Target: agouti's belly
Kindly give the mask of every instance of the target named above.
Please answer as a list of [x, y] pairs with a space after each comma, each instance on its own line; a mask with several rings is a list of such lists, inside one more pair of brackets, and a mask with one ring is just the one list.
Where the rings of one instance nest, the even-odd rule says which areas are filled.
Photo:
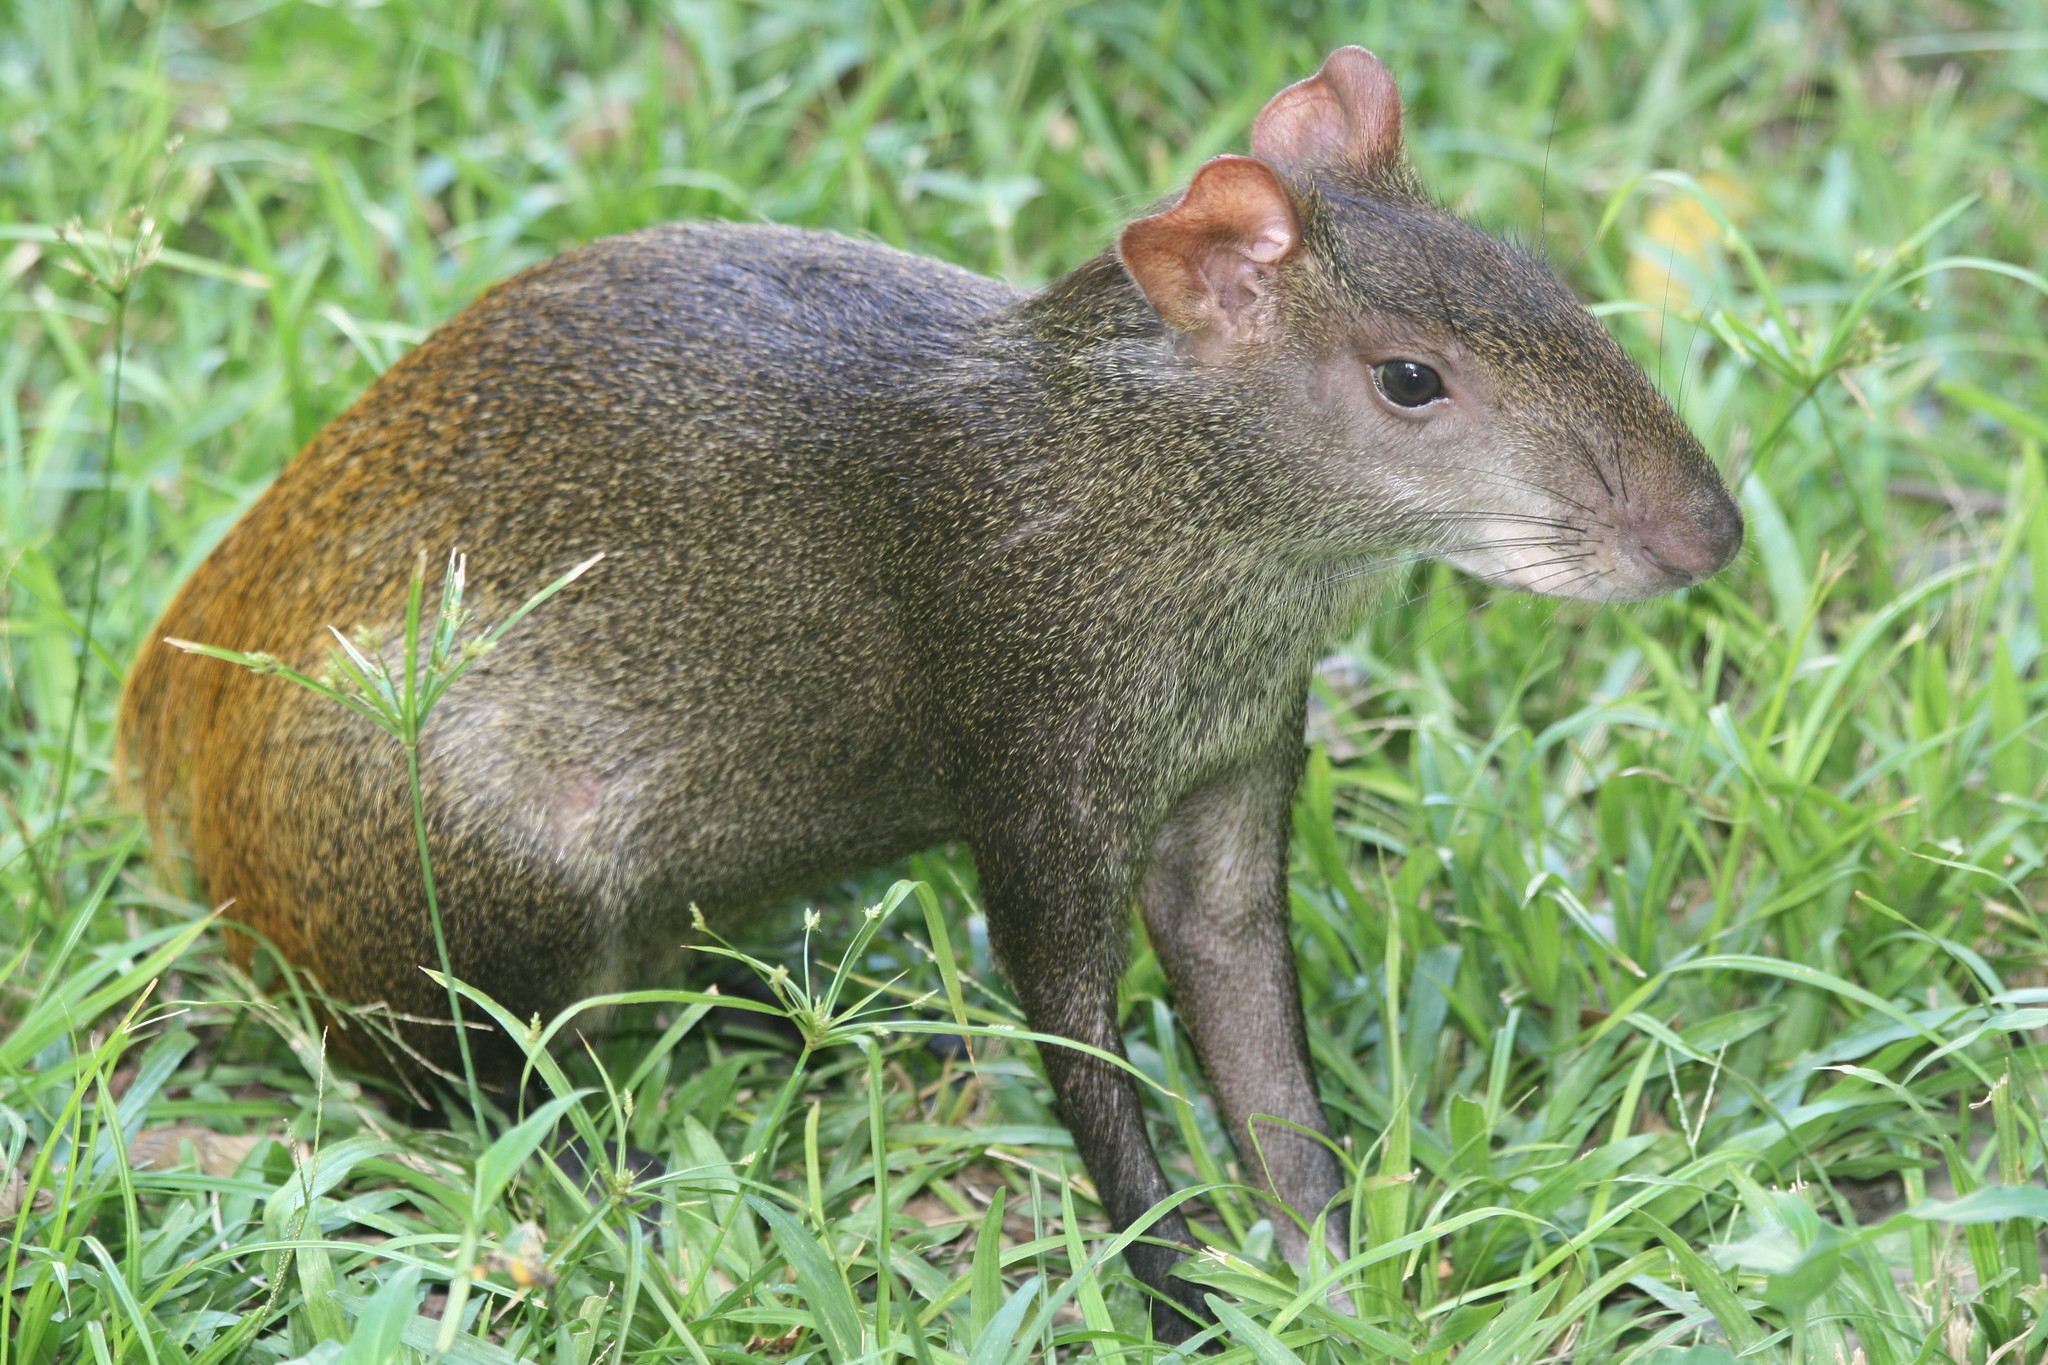
[[467, 826], [505, 831], [508, 856], [548, 867], [564, 887], [641, 926], [687, 927], [691, 903], [715, 915], [793, 895], [941, 842], [954, 832], [953, 815], [936, 778], [933, 733], [883, 611], [852, 599], [836, 618], [734, 621], [682, 615], [654, 643], [643, 633], [634, 647], [608, 651], [600, 640], [580, 656], [610, 659], [606, 667], [547, 668], [518, 657], [514, 640], [449, 694], [427, 737], [426, 772], [433, 799]]

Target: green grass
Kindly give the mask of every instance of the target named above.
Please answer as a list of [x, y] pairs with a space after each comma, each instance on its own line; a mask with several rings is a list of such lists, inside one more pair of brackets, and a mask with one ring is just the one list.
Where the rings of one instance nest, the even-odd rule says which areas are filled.
[[[1209, 154], [1240, 147], [1260, 101], [1341, 41], [1372, 45], [1404, 84], [1416, 163], [1453, 206], [1547, 248], [1739, 478], [1752, 541], [1729, 573], [1682, 598], [1607, 610], [1496, 597], [1445, 569], [1420, 570], [1324, 671], [1316, 757], [1296, 815], [1295, 920], [1320, 1079], [1356, 1175], [1350, 1318], [1274, 1258], [1140, 940], [1124, 1015], [1161, 1146], [1216, 1254], [1193, 1271], [1222, 1297], [1232, 1361], [2041, 1361], [2048, 1352], [2044, 1225], [2048, 691], [2048, 21], [2033, 0], [1814, 6], [1506, 0], [1363, 6], [806, 0], [632, 6], [20, 1], [0, 18], [0, 1077], [0, 1210], [0, 1359], [12, 1361], [461, 1360], [1143, 1361], [1160, 1358], [1025, 1043], [980, 1037], [973, 1067], [936, 1058], [913, 1029], [1016, 1023], [975, 922], [967, 860], [942, 852], [824, 896], [820, 922], [753, 948], [796, 974], [780, 1026], [672, 990], [544, 1076], [576, 1125], [662, 1154], [668, 1178], [587, 1198], [515, 1115], [414, 1133], [359, 1079], [328, 1070], [299, 996], [258, 989], [110, 792], [111, 711], [121, 672], [170, 592], [285, 459], [410, 344], [496, 279], [572, 244], [667, 218], [756, 216], [865, 234], [1029, 283], [1078, 263]], [[635, 1235], [634, 1205], [662, 1222], [659, 1244]]]

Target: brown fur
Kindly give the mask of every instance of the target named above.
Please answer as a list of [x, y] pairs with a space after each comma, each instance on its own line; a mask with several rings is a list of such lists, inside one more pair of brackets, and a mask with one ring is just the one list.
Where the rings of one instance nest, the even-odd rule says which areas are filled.
[[[1358, 613], [1366, 570], [1391, 554], [1438, 553], [1505, 582], [1592, 597], [1639, 597], [1705, 576], [1735, 552], [1741, 523], [1705, 454], [1641, 374], [1546, 269], [1429, 204], [1397, 158], [1398, 104], [1360, 52], [1324, 92], [1294, 87], [1253, 141], [1308, 157], [1219, 170], [1111, 251], [1034, 294], [884, 248], [786, 228], [660, 227], [569, 253], [498, 287], [404, 359], [292, 464], [179, 593], [156, 631], [320, 667], [329, 624], [396, 632], [414, 555], [469, 552], [472, 599], [488, 622], [593, 552], [607, 559], [521, 626], [444, 700], [423, 741], [430, 834], [455, 970], [520, 1015], [549, 1012], [674, 958], [693, 904], [731, 916], [954, 837], [975, 853], [996, 952], [1034, 1027], [1119, 1050], [1114, 994], [1129, 909], [1138, 899], [1199, 1052], [1248, 1161], [1255, 1113], [1322, 1130], [1287, 937], [1286, 836], [1311, 662]], [[186, 842], [201, 884], [339, 997], [440, 1015], [401, 756], [388, 737], [298, 687], [153, 645], [136, 665], [122, 709], [123, 746], [147, 810]], [[1059, 1102], [1111, 1216], [1122, 1226], [1169, 1192], [1125, 1077], [1077, 1054], [1044, 1050]], [[1341, 1191], [1337, 1164], [1319, 1145], [1274, 1126], [1259, 1134], [1268, 1188], [1311, 1219]], [[1453, 401], [1411, 413], [1375, 396], [1370, 364], [1427, 356]], [[1174, 1252], [1141, 1246], [1129, 1257], [1140, 1278], [1199, 1313], [1193, 1287], [1167, 1277]], [[447, 1029], [413, 1026], [411, 1043], [445, 1060]], [[1299, 1258], [1305, 1238], [1283, 1217], [1282, 1244]], [[1190, 1240], [1176, 1215], [1156, 1235]]]

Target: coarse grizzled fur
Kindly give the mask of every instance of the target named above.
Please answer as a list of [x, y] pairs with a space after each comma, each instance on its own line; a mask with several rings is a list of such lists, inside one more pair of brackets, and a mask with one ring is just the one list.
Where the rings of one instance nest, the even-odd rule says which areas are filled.
[[[1115, 989], [1134, 898], [1249, 1170], [1309, 1221], [1342, 1193], [1339, 1165], [1320, 1143], [1253, 1115], [1326, 1132], [1307, 1053], [1287, 926], [1286, 844], [1311, 663], [1357, 617], [1372, 567], [1426, 553], [1531, 589], [1625, 600], [1699, 580], [1735, 553], [1741, 522], [1706, 455], [1646, 379], [1546, 268], [1429, 203], [1399, 157], [1399, 99], [1371, 56], [1348, 48], [1262, 114], [1251, 157], [1218, 158], [1175, 206], [1131, 226], [1121, 244], [1035, 294], [877, 245], [773, 226], [663, 226], [572, 251], [497, 287], [402, 360], [293, 462], [183, 587], [156, 632], [321, 667], [330, 624], [397, 635], [414, 557], [469, 553], [471, 601], [489, 622], [592, 553], [605, 561], [516, 629], [444, 699], [423, 740], [429, 835], [455, 973], [525, 1018], [628, 983], [677, 959], [695, 906], [724, 920], [950, 839], [973, 850], [996, 955], [1034, 1028], [1120, 1051]], [[152, 645], [137, 662], [122, 707], [123, 761], [152, 820], [190, 850], [200, 886], [337, 997], [429, 1020], [443, 1015], [401, 756], [385, 735], [304, 689]], [[1127, 1078], [1081, 1053], [1043, 1050], [1058, 1100], [1110, 1215], [1123, 1226], [1169, 1193]], [[1449, 399], [1411, 412], [1387, 401], [1373, 365], [1420, 356], [1443, 377]], [[1178, 1252], [1149, 1242], [1128, 1256], [1142, 1280], [1200, 1316], [1197, 1291], [1166, 1273]], [[444, 1062], [454, 1053], [446, 1026], [406, 1024], [409, 1045]], [[356, 1029], [335, 1041], [364, 1065], [386, 1064]], [[518, 1058], [503, 1039], [478, 1055], [497, 1074]], [[1172, 1214], [1152, 1229], [1161, 1244], [1193, 1240]], [[1193, 1323], [1162, 1305], [1157, 1328], [1177, 1340]], [[1300, 1259], [1306, 1238], [1283, 1214], [1282, 1246]]]

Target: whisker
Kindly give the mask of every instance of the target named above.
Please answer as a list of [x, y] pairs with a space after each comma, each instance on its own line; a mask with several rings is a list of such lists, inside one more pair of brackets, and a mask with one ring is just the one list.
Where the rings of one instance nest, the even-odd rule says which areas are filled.
[[1584, 529], [1576, 523], [1562, 519], [1523, 513], [1502, 513], [1473, 510], [1424, 513], [1411, 520], [1426, 523], [1447, 523], [1463, 521], [1500, 522], [1543, 526], [1555, 529], [1578, 532]]
[[[1462, 523], [1506, 523], [1536, 527], [1566, 533], [1581, 541], [1586, 538], [1589, 528], [1575, 521], [1522, 513], [1499, 513], [1474, 510], [1447, 510], [1409, 513], [1395, 519], [1392, 527], [1384, 526], [1378, 528], [1383, 535], [1390, 529], [1397, 531], [1424, 532]], [[1335, 531], [1304, 543], [1300, 549], [1311, 550], [1355, 540], [1356, 532]], [[1410, 547], [1425, 555], [1437, 553], [1454, 553], [1480, 546], [1455, 546], [1444, 543]]]
[[[1391, 603], [1371, 613], [1367, 618], [1367, 622], [1375, 622], [1396, 611], [1419, 605], [1438, 594], [1476, 580], [1460, 579], [1425, 588], [1408, 596], [1397, 602]], [[1394, 643], [1396, 648], [1405, 641], [1406, 635]]]
[[[1446, 466], [1450, 469], [1496, 479], [1501, 481], [1515, 484], [1568, 504], [1594, 517], [1600, 516], [1595, 509], [1563, 493], [1528, 479], [1494, 470], [1490, 470], [1467, 466]], [[1599, 472], [1596, 466], [1595, 473]]]
[[1667, 338], [1670, 295], [1675, 267], [1677, 241], [1675, 236], [1669, 246], [1665, 276], [1663, 298], [1660, 307], [1660, 318], [1657, 336], [1657, 373], [1656, 386], [1661, 391], [1665, 387], [1663, 378]]
[[[1489, 591], [1465, 610], [1422, 638], [1416, 638], [1421, 622], [1390, 643], [1389, 652], [1404, 651], [1412, 647], [1424, 647], [1434, 642], [1453, 627], [1470, 620], [1481, 611], [1514, 595], [1511, 591]], [[1490, 588], [1494, 586], [1485, 584], [1481, 584]]]
[[1691, 337], [1688, 343], [1684, 366], [1681, 372], [1677, 410], [1682, 415], [1685, 410], [1685, 395], [1688, 387], [1692, 363], [1708, 312], [1718, 298], [1721, 286], [1717, 283], [1714, 292], [1710, 294], [1704, 307], [1696, 312]]
[[[1572, 446], [1598, 480], [1610, 499], [1615, 498], [1615, 490], [1610, 484], [1598, 458], [1581, 432], [1573, 428], [1569, 433]], [[1618, 464], [1616, 474], [1622, 486], [1622, 500], [1626, 500], [1627, 489], [1625, 469]]]
[[[1543, 598], [1509, 589], [1489, 592], [1465, 611], [1415, 643], [1418, 648], [1428, 646], [1454, 626], [1471, 619], [1481, 611], [1503, 601], [1524, 600], [1534, 604], [1544, 602]], [[1401, 649], [1409, 644], [1416, 632], [1412, 629], [1390, 644], [1390, 652]], [[1550, 598], [1547, 604], [1553, 617], [1562, 604], [1562, 599]], [[1581, 570], [1580, 574], [1588, 578], [1596, 576], [1589, 570]], [[1579, 579], [1567, 580], [1567, 585]], [[1491, 588], [1499, 585], [1484, 584]], [[1375, 620], [1382, 613], [1375, 613]]]
[[1320, 591], [1385, 570], [1435, 558], [1441, 551], [1418, 547], [1354, 565], [1310, 583], [1269, 603], [1269, 608], [1277, 608]]
[[[1532, 592], [1542, 591], [1547, 579], [1552, 578], [1570, 568], [1572, 564], [1567, 560], [1552, 560], [1550, 564], [1558, 566], [1554, 573], [1531, 579], [1525, 579], [1516, 585]], [[1572, 569], [1572, 576], [1559, 586], [1568, 586], [1589, 575], [1591, 570], [1584, 568]], [[1569, 560], [1584, 560], [1590, 555], [1569, 556]]]
[[[1397, 565], [1454, 554], [1471, 553], [1483, 550], [1565, 548], [1573, 543], [1549, 537], [1510, 537], [1468, 542], [1464, 544], [1415, 548], [1345, 568], [1274, 600], [1269, 605], [1269, 609], [1278, 608], [1301, 598]], [[1526, 568], [1543, 568], [1553, 564], [1573, 562], [1591, 557], [1594, 551], [1587, 549], [1539, 561]]]
[[[1391, 529], [1419, 534], [1474, 522], [1489, 524], [1499, 521], [1509, 521], [1545, 530], [1568, 533], [1573, 543], [1585, 543], [1586, 528], [1573, 523], [1553, 519], [1513, 514], [1503, 517], [1477, 512], [1447, 512], [1412, 515], [1396, 523]], [[1392, 554], [1419, 553], [1425, 555], [1464, 552], [1496, 544], [1565, 543], [1566, 535], [1532, 535], [1516, 537], [1494, 537], [1460, 542], [1449, 538], [1417, 540]], [[1308, 551], [1354, 542], [1356, 533], [1335, 531], [1304, 543], [1298, 549]], [[1380, 527], [1384, 536], [1389, 528]]]

